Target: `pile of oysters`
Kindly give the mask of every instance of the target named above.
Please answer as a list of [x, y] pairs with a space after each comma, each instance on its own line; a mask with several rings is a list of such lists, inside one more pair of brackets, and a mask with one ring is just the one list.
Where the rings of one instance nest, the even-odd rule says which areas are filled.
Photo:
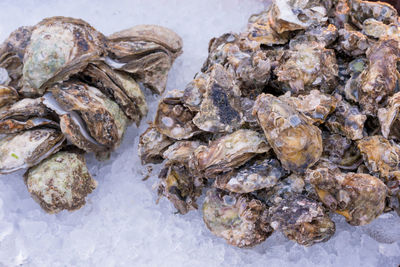
[[355, 226], [368, 224], [384, 212], [395, 211], [400, 214], [400, 93], [399, 89], [400, 23], [396, 9], [386, 3], [355, 0], [277, 0], [266, 10], [250, 17], [247, 30], [239, 34], [227, 33], [210, 41], [209, 54], [201, 70], [183, 91], [172, 90], [160, 101], [154, 121], [140, 137], [139, 152], [143, 164], [163, 164], [159, 176], [158, 194], [170, 200], [181, 215], [198, 208], [196, 201], [204, 190], [206, 194], [202, 209], [204, 221], [211, 232], [237, 247], [251, 247], [264, 241], [275, 231], [281, 231], [287, 238], [305, 246], [329, 240], [335, 232], [335, 223], [330, 219], [333, 212], [342, 215], [348, 223]]
[[169, 29], [153, 25], [141, 25], [118, 32], [106, 37], [83, 20], [65, 17], [52, 17], [44, 20], [32, 27], [21, 27], [14, 31], [0, 47], [0, 174], [5, 174], [29, 167], [24, 176], [28, 191], [46, 212], [55, 213], [64, 209], [76, 210], [85, 204], [85, 197], [96, 187], [96, 183], [89, 173], [82, 152], [93, 152], [98, 159], [107, 159], [110, 153], [120, 145], [127, 126], [133, 122], [138, 125], [147, 112], [146, 100], [142, 88], [146, 87], [160, 95], [165, 89], [168, 72], [177, 56], [181, 54], [182, 44], [181, 38]]

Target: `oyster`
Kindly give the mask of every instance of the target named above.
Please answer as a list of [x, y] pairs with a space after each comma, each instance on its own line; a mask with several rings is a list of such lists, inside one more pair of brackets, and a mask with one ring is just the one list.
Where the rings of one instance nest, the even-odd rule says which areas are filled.
[[352, 106], [344, 100], [339, 100], [335, 111], [328, 119], [326, 123], [327, 127], [329, 128], [331, 132], [340, 134], [346, 137], [351, 140], [357, 140], [363, 138], [363, 134], [364, 124], [367, 119], [367, 116], [361, 113], [356, 106]]
[[262, 221], [260, 216], [267, 207], [259, 201], [246, 195], [229, 194], [215, 189], [210, 189], [208, 192], [203, 204], [203, 218], [205, 223], [209, 230], [217, 236], [224, 238], [231, 245], [239, 247], [252, 247], [262, 242], [271, 235], [272, 231], [268, 224]]
[[384, 211], [387, 188], [384, 183], [377, 178], [368, 174], [362, 173], [351, 173], [344, 174], [335, 166], [328, 163], [322, 163], [314, 169], [307, 172], [306, 180], [314, 185], [321, 201], [332, 210], [344, 216], [349, 224], [354, 225], [364, 225], [369, 223], [380, 215]]
[[5, 105], [7, 104], [11, 104], [17, 101], [19, 97], [17, 90], [12, 87], [1, 85], [0, 86], [0, 108]]
[[217, 64], [212, 67], [208, 83], [207, 84], [205, 93], [200, 108], [200, 110], [193, 119], [193, 123], [201, 130], [215, 133], [222, 132], [231, 132], [240, 127], [243, 122], [242, 119], [242, 115], [240, 111], [240, 91], [235, 85], [233, 76], [228, 73], [221, 65]]
[[362, 55], [366, 53], [366, 51], [369, 47], [369, 42], [367, 37], [349, 24], [346, 23], [343, 28], [342, 27], [339, 31], [339, 45], [338, 43], [339, 48], [338, 49], [348, 55], [353, 57]]
[[194, 152], [201, 144], [201, 142], [197, 141], [178, 141], [167, 148], [163, 153], [163, 158], [167, 159], [170, 162], [176, 162], [181, 163], [188, 164], [189, 159], [190, 157]]
[[362, 28], [362, 24], [366, 19], [373, 18], [377, 20], [386, 24], [391, 24], [397, 22], [398, 16], [396, 9], [388, 3], [379, 2], [375, 2], [360, 0], [353, 0], [349, 1], [351, 9], [351, 16], [352, 22], [360, 28]]
[[397, 140], [400, 140], [400, 132], [396, 129], [399, 129], [399, 115], [398, 117], [400, 106], [400, 93], [396, 93], [389, 99], [388, 104], [386, 108], [382, 108], [378, 110], [378, 116], [381, 127], [381, 131], [383, 136], [386, 138], [393, 138]]
[[10, 173], [20, 169], [30, 167], [35, 165], [50, 155], [58, 151], [65, 140], [63, 134], [55, 129], [38, 129], [36, 130], [30, 130], [16, 134], [7, 136], [0, 140], [0, 174]]
[[182, 39], [175, 33], [167, 28], [155, 25], [139, 25], [134, 27], [118, 32], [108, 36], [107, 48], [110, 56], [106, 58], [106, 62], [115, 69], [122, 70], [133, 74], [137, 81], [142, 83], [160, 95], [165, 89], [168, 72], [174, 61], [182, 52]]
[[180, 214], [185, 214], [191, 210], [197, 208], [196, 199], [201, 195], [203, 186], [203, 179], [199, 179], [191, 175], [190, 173], [184, 165], [178, 165], [172, 164], [165, 167], [160, 173], [160, 181], [158, 189], [158, 195], [167, 197], [174, 205]]
[[85, 197], [93, 191], [97, 187], [97, 182], [93, 179], [89, 173], [83, 156], [77, 153], [63, 151], [55, 154], [45, 160], [38, 165], [31, 168], [25, 173], [24, 178], [28, 190], [32, 196], [47, 213], [57, 213], [63, 210], [67, 210], [71, 211], [81, 208], [86, 202]]
[[163, 157], [162, 153], [167, 147], [173, 143], [171, 139], [157, 131], [156, 127], [149, 127], [140, 137], [138, 152], [143, 164], [161, 162]]
[[213, 186], [217, 188], [222, 189], [226, 191], [238, 193], [248, 193], [262, 189], [266, 188], [270, 188], [276, 185], [279, 179], [286, 174], [285, 170], [281, 167], [279, 161], [275, 159], [266, 159], [264, 160], [255, 160], [255, 161], [246, 163], [245, 165], [239, 168], [226, 173], [221, 174], [217, 176]]
[[271, 149], [264, 137], [256, 131], [242, 129], [213, 141], [207, 146], [201, 145], [195, 150], [191, 159], [190, 160], [190, 166], [195, 170], [205, 173], [206, 176], [222, 172], [226, 172], [245, 163], [258, 154], [266, 153]]
[[83, 20], [64, 17], [52, 17], [43, 20], [33, 28], [29, 43], [25, 49], [22, 72], [23, 76], [21, 82], [22, 87], [21, 92], [24, 96], [31, 96], [42, 95], [49, 86], [56, 82], [65, 80], [73, 74], [83, 70], [89, 62], [99, 59], [105, 53], [104, 49], [105, 37]]
[[283, 167], [289, 170], [300, 173], [305, 171], [309, 167], [315, 164], [319, 159], [322, 153], [322, 143], [321, 132], [317, 127], [312, 125], [306, 117], [301, 113], [297, 111], [290, 105], [280, 99], [268, 94], [262, 94], [258, 96], [253, 112], [257, 117], [259, 123], [263, 129], [268, 141], [278, 158], [281, 162]]
[[328, 240], [332, 237], [335, 232], [335, 225], [323, 208], [318, 202], [314, 200], [301, 195], [297, 195], [286, 199], [279, 203], [279, 205], [269, 208], [268, 213], [268, 221], [274, 230], [280, 230], [290, 239], [304, 246], [310, 246], [316, 243], [329, 241]]

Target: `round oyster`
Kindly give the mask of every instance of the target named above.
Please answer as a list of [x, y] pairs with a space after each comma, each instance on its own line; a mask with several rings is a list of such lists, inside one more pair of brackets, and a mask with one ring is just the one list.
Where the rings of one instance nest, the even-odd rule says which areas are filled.
[[63, 210], [76, 210], [80, 208], [86, 203], [85, 198], [89, 194], [96, 188], [97, 182], [93, 179], [89, 173], [83, 156], [77, 153], [61, 151], [55, 154], [45, 160], [36, 166], [29, 169], [24, 176], [25, 183], [31, 195], [47, 213], [57, 213]]
[[344, 174], [335, 166], [328, 163], [322, 163], [313, 170], [309, 170], [306, 177], [307, 181], [314, 185], [321, 201], [329, 208], [344, 216], [349, 224], [354, 225], [364, 225], [369, 223], [380, 215], [384, 211], [387, 188], [383, 182], [377, 178], [368, 174], [362, 173], [351, 173]]
[[335, 225], [334, 223], [325, 212], [323, 207], [316, 201], [301, 195], [295, 195], [280, 202], [279, 205], [271, 207], [268, 211], [268, 221], [274, 230], [280, 230], [290, 239], [304, 246], [310, 246], [316, 243], [325, 242], [331, 238], [335, 232]]
[[48, 86], [55, 82], [65, 80], [71, 75], [80, 71], [91, 61], [99, 59], [104, 53], [104, 47], [105, 37], [83, 20], [64, 17], [52, 17], [43, 20], [33, 28], [29, 43], [25, 50], [22, 74], [22, 88], [21, 93], [26, 96], [37, 95], [42, 95]]
[[267, 207], [259, 201], [246, 195], [240, 195], [230, 194], [214, 189], [207, 191], [207, 195], [203, 205], [203, 219], [209, 230], [216, 235], [225, 239], [230, 244], [239, 247], [252, 247], [264, 241], [273, 232], [269, 225], [261, 220], [260, 216]]
[[30, 130], [16, 134], [9, 135], [0, 140], [0, 174], [9, 173], [24, 168], [30, 167], [35, 165], [50, 155], [58, 151], [63, 143], [65, 139], [62, 133], [54, 129], [39, 129], [35, 130]]
[[283, 167], [294, 172], [303, 172], [309, 167], [315, 164], [319, 159], [322, 153], [322, 142], [321, 131], [315, 126], [313, 126], [305, 116], [280, 99], [268, 94], [261, 94], [257, 99], [253, 112], [257, 117], [259, 123], [263, 129], [269, 143], [272, 147], [277, 156], [281, 162]]

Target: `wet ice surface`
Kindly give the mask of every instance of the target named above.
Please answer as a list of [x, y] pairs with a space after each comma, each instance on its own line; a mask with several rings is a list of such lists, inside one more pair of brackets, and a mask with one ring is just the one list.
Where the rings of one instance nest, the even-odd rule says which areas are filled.
[[[143, 123], [140, 129], [130, 128], [121, 147], [108, 162], [101, 164], [89, 156], [88, 163], [92, 174], [99, 184], [97, 189], [89, 196], [87, 206], [73, 213], [65, 212], [55, 215], [46, 215], [29, 195], [21, 177], [23, 172], [0, 177], [0, 266], [195, 266], [383, 266], [397, 266], [400, 262], [400, 218], [395, 214], [386, 214], [366, 227], [353, 227], [345, 223], [342, 217], [336, 215], [337, 231], [334, 237], [326, 243], [305, 248], [288, 241], [280, 234], [275, 234], [262, 244], [252, 249], [239, 249], [226, 245], [224, 240], [214, 237], [207, 229], [202, 221], [201, 211], [190, 212], [187, 216], [176, 215], [173, 207], [164, 199], [156, 206], [156, 193], [152, 186], [157, 180], [155, 175], [145, 182], [140, 181], [145, 174], [136, 153], [138, 134], [144, 131], [147, 124]], [[262, 10], [264, 3], [258, 0], [159, 0], [93, 1], [89, 0], [71, 1], [32, 0], [28, 1], [0, 0], [0, 39], [5, 39], [11, 31], [22, 25], [33, 25], [44, 17], [57, 15], [72, 16], [85, 19], [103, 33], [108, 34], [136, 24], [150, 23], [168, 26], [181, 35], [184, 41], [184, 54], [176, 61], [169, 78], [168, 89], [183, 88], [200, 68], [206, 56], [209, 39], [229, 31], [239, 31], [243, 29], [249, 15]], [[151, 120], [157, 104], [156, 97], [148, 96], [152, 106], [147, 121]]]

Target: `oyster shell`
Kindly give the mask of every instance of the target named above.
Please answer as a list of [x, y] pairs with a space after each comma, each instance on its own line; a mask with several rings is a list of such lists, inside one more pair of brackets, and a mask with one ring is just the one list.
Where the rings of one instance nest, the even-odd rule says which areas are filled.
[[169, 93], [171, 94], [170, 98], [168, 95], [161, 100], [159, 104], [154, 122], [154, 125], [160, 133], [165, 135], [173, 139], [181, 140], [182, 139], [187, 139], [200, 132], [192, 121], [194, 114], [187, 108], [182, 104], [181, 99], [183, 95], [182, 91], [175, 90]]
[[4, 106], [4, 105], [11, 104], [15, 102], [19, 99], [19, 96], [17, 90], [12, 87], [8, 86], [0, 85], [0, 108]]
[[280, 230], [290, 239], [304, 246], [310, 246], [316, 243], [329, 241], [328, 240], [332, 237], [335, 232], [335, 224], [329, 217], [319, 202], [301, 195], [295, 195], [280, 202], [279, 205], [271, 207], [268, 212], [269, 216], [268, 221], [274, 230]]
[[170, 200], [173, 204], [180, 214], [186, 214], [191, 210], [199, 208], [196, 203], [197, 198], [201, 195], [203, 186], [203, 180], [192, 176], [184, 165], [178, 165], [172, 164], [167, 166], [161, 171], [159, 176], [160, 180], [158, 191], [159, 197], [164, 196]]
[[334, 133], [338, 133], [345, 136], [351, 140], [357, 140], [363, 138], [363, 134], [364, 124], [367, 119], [367, 116], [361, 113], [356, 106], [352, 106], [344, 100], [340, 100], [340, 96], [335, 112], [327, 119], [326, 125], [330, 130], [330, 131]]
[[180, 163], [187, 164], [191, 156], [194, 152], [201, 144], [201, 142], [197, 141], [178, 141], [168, 147], [163, 153], [163, 158], [167, 159], [169, 163], [170, 162], [175, 162]]
[[207, 146], [202, 145], [195, 150], [191, 159], [190, 160], [190, 165], [193, 170], [204, 172], [206, 177], [210, 175], [222, 172], [226, 172], [242, 165], [258, 154], [266, 153], [271, 149], [264, 137], [256, 131], [241, 129], [233, 133], [222, 137], [213, 141]]
[[193, 123], [200, 129], [204, 131], [216, 133], [223, 132], [231, 132], [240, 127], [243, 122], [242, 119], [242, 114], [240, 110], [240, 90], [235, 86], [234, 77], [225, 70], [222, 65], [216, 64], [211, 69], [211, 71], [205, 94], [203, 96], [203, 100], [200, 107], [200, 110], [193, 119]]
[[400, 147], [396, 144], [388, 140], [381, 136], [375, 136], [366, 137], [362, 139], [357, 142], [358, 147], [363, 156], [366, 165], [371, 173], [375, 173], [379, 175], [384, 178], [388, 178], [390, 172], [398, 170], [400, 165]]
[[105, 37], [83, 20], [64, 17], [54, 17], [44, 19], [33, 28], [29, 43], [25, 50], [22, 73], [23, 75], [21, 82], [22, 88], [20, 93], [25, 96], [33, 96], [42, 95], [49, 86], [56, 82], [65, 80], [73, 74], [83, 70], [89, 62], [99, 59], [104, 53], [104, 49]]
[[272, 230], [267, 223], [263, 222], [259, 217], [266, 208], [266, 206], [259, 201], [247, 195], [228, 194], [228, 193], [214, 189], [210, 189], [207, 193], [203, 206], [203, 220], [210, 231], [217, 236], [224, 238], [231, 245], [239, 247], [252, 247], [262, 242], [271, 235]]
[[157, 131], [157, 130], [154, 126], [150, 126], [140, 137], [138, 148], [138, 153], [140, 157], [143, 165], [144, 164], [161, 162], [163, 157], [163, 152], [169, 145], [173, 144], [173, 140], [164, 135]]
[[347, 222], [352, 225], [364, 225], [369, 223], [380, 215], [384, 211], [387, 188], [384, 183], [377, 178], [368, 174], [362, 173], [350, 173], [344, 174], [335, 166], [328, 163], [322, 163], [313, 170], [309, 170], [306, 176], [306, 180], [314, 185], [321, 201], [332, 210], [345, 217]]
[[35, 165], [50, 155], [58, 151], [63, 143], [65, 139], [62, 133], [54, 129], [45, 129], [30, 130], [16, 134], [6, 136], [0, 140], [0, 174], [10, 173], [20, 169], [30, 167]]
[[226, 191], [237, 193], [249, 193], [258, 190], [275, 186], [279, 179], [286, 174], [285, 170], [281, 167], [279, 161], [275, 159], [271, 158], [272, 159], [257, 160], [247, 163], [243, 166], [239, 168], [226, 173], [221, 174], [217, 176], [213, 186], [217, 188], [222, 189]]
[[393, 138], [397, 140], [400, 140], [400, 132], [396, 129], [399, 129], [399, 115], [398, 117], [400, 106], [400, 93], [396, 93], [389, 99], [388, 104], [385, 108], [382, 108], [378, 110], [378, 116], [381, 127], [381, 131], [383, 136], [386, 138]]
[[209, 76], [210, 75], [205, 73], [201, 73], [196, 75], [196, 76], [186, 87], [183, 94], [182, 99], [183, 104], [187, 107], [193, 112], [197, 112], [200, 111], [200, 106], [203, 100], [203, 96], [206, 91], [207, 81]]
[[82, 207], [86, 203], [85, 198], [89, 194], [96, 188], [97, 182], [93, 179], [89, 173], [83, 156], [77, 153], [61, 151], [55, 154], [45, 160], [38, 165], [29, 169], [24, 176], [25, 183], [30, 193], [36, 202], [48, 213], [57, 213], [63, 210], [76, 210]]
[[358, 0], [349, 1], [351, 9], [351, 16], [352, 22], [360, 28], [362, 28], [362, 24], [366, 19], [373, 18], [378, 21], [388, 24], [396, 23], [398, 16], [397, 11], [394, 7], [387, 3], [381, 2], [377, 2]]
[[367, 37], [349, 24], [346, 23], [343, 28], [342, 27], [339, 31], [339, 40], [338, 49], [348, 55], [353, 57], [358, 56], [365, 54], [370, 45]]
[[253, 111], [257, 118], [260, 125], [263, 129], [267, 139], [284, 168], [299, 173], [303, 172], [309, 167], [315, 164], [319, 159], [322, 153], [322, 143], [321, 132], [317, 127], [312, 125], [304, 115], [282, 100], [269, 94], [260, 94], [257, 99]]
[[118, 32], [114, 33], [108, 37], [107, 47], [109, 55], [105, 62], [115, 69], [122, 70], [133, 74], [138, 82], [142, 83], [160, 95], [165, 89], [168, 72], [174, 61], [182, 52], [182, 39], [174, 32], [166, 28], [155, 25], [140, 25]]

